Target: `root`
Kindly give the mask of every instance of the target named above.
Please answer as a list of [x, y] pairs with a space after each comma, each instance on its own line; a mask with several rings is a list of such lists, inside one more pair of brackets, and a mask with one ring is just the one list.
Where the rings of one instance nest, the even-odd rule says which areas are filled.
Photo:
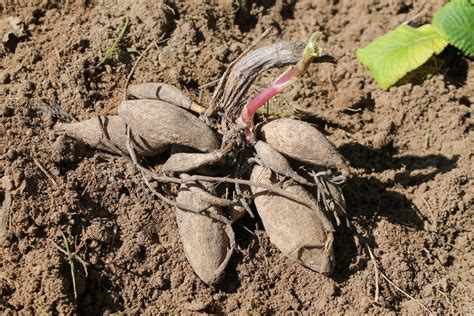
[[406, 292], [399, 287], [392, 281], [382, 272], [370, 247], [366, 241], [365, 240], [365, 244], [369, 254], [371, 260], [374, 266], [375, 272], [376, 287], [375, 298], [374, 297], [375, 302], [378, 302], [379, 292], [379, 275], [386, 281], [405, 296], [413, 300], [421, 307], [427, 312], [431, 315], [435, 314], [431, 311], [423, 304], [417, 299]]
[[[331, 211], [338, 227], [341, 225], [341, 218], [338, 216], [341, 215], [345, 219], [345, 223], [346, 227], [350, 227], [349, 221], [347, 217], [345, 206], [340, 203], [337, 198], [335, 199], [328, 186], [328, 181], [337, 184], [331, 181], [334, 177], [330, 180], [326, 179], [331, 175], [331, 171], [318, 172], [310, 171], [309, 174], [313, 178], [317, 188], [317, 201], [322, 204], [327, 212]], [[343, 197], [341, 193], [342, 200]]]
[[[248, 203], [247, 202], [246, 198], [244, 197], [241, 189], [240, 184], [236, 183], [235, 186], [235, 193], [236, 191], [238, 198], [239, 196], [239, 201], [244, 208], [247, 212], [252, 218], [256, 218]], [[240, 155], [239, 160], [239, 162], [236, 168], [234, 173], [234, 177], [240, 177], [242, 173], [240, 167], [242, 163], [242, 158]]]
[[[103, 132], [105, 140], [108, 141], [111, 148], [131, 163], [142, 173], [145, 183], [158, 198], [169, 204], [180, 208], [184, 210], [199, 213], [205, 210], [197, 210], [189, 206], [183, 205], [166, 197], [155, 190], [148, 181], [147, 176], [161, 183], [170, 183], [183, 184], [196, 181], [221, 182], [246, 185], [258, 188], [262, 188], [312, 209], [316, 207], [311, 201], [302, 199], [289, 193], [278, 187], [248, 180], [238, 179], [226, 177], [220, 177], [197, 175], [191, 175], [184, 179], [168, 176], [161, 176], [139, 164], [137, 156], [133, 147], [130, 129], [127, 125], [127, 147], [129, 155], [127, 155], [120, 150], [116, 145], [111, 142], [103, 126], [103, 123], [99, 117], [99, 122]], [[229, 222], [227, 218], [225, 222]]]
[[152, 193], [156, 196], [161, 200], [168, 204], [178, 208], [182, 210], [197, 213], [206, 213], [206, 215], [215, 220], [223, 223], [227, 225], [231, 225], [231, 221], [221, 215], [215, 214], [211, 212], [208, 212], [208, 208], [212, 206], [210, 205], [203, 209], [197, 209], [191, 206], [179, 203], [176, 201], [168, 198], [153, 188], [148, 179], [147, 176], [154, 174], [154, 173], [143, 167], [138, 163], [138, 159], [132, 144], [130, 128], [127, 125], [127, 149], [128, 149], [131, 161], [136, 168], [141, 172], [143, 180]]

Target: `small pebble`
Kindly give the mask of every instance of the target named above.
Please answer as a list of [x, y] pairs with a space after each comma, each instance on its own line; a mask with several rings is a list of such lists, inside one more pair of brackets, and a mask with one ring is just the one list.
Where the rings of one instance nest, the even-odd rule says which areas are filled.
[[111, 74], [112, 72], [112, 67], [110, 65], [106, 64], [105, 67], [106, 73]]

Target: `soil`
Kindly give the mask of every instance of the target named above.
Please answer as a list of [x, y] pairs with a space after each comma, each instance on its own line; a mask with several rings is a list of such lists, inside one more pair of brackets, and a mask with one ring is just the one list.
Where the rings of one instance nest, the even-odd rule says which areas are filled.
[[[382, 91], [355, 57], [355, 50], [407, 20], [419, 24], [428, 22], [445, 1], [312, 1], [308, 0], [240, 1], [91, 1], [5, 0], [0, 5], [0, 30], [8, 41], [0, 44], [1, 198], [0, 229], [0, 310], [7, 315], [15, 312], [89, 315], [114, 313], [143, 314], [190, 312], [225, 313], [304, 311], [333, 314], [391, 313], [420, 314], [430, 311], [443, 314], [469, 314], [474, 312], [473, 215], [473, 138], [471, 112], [474, 99], [474, 62], [450, 47], [388, 91]], [[351, 164], [352, 177], [343, 188], [353, 229], [338, 228], [335, 241], [336, 269], [329, 278], [289, 261], [272, 245], [261, 223], [246, 216], [234, 226], [238, 246], [220, 286], [209, 287], [199, 280], [184, 257], [173, 209], [153, 197], [133, 168], [122, 158], [92, 149], [53, 131], [55, 122], [114, 113], [121, 100], [127, 76], [138, 57], [148, 45], [162, 36], [167, 40], [152, 47], [139, 64], [131, 83], [155, 81], [171, 83], [206, 105], [215, 86], [199, 87], [219, 78], [229, 64], [270, 26], [277, 32], [264, 43], [282, 40], [304, 40], [316, 29], [325, 33], [321, 45], [338, 60], [337, 64], [313, 64], [303, 79], [268, 105], [273, 112], [297, 106], [318, 114], [314, 121]], [[97, 66], [103, 53], [113, 44], [127, 18], [130, 27], [105, 65]], [[378, 280], [366, 246], [371, 248], [381, 271], [395, 284], [418, 301], [407, 297], [378, 274]], [[77, 299], [62, 234], [67, 238], [73, 251]], [[252, 93], [274, 77], [274, 72], [261, 78]], [[18, 17], [22, 24], [12, 30], [7, 18]], [[375, 302], [376, 283], [380, 290]], [[159, 166], [163, 158], [151, 162]]]

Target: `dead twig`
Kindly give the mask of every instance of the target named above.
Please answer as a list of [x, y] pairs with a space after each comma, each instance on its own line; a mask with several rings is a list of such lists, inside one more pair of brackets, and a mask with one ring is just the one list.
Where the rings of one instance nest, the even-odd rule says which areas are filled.
[[164, 34], [147, 46], [145, 50], [141, 53], [135, 62], [126, 79], [123, 95], [123, 101], [125, 101], [127, 97], [127, 89], [130, 81], [134, 73], [137, 66], [146, 53], [154, 46], [164, 42], [168, 40], [169, 39], [164, 39], [162, 38], [166, 35]]

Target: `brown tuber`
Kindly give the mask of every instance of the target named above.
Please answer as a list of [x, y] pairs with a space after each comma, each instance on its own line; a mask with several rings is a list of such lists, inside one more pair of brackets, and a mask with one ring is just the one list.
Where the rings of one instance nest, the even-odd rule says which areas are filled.
[[[255, 196], [254, 200], [257, 211], [261, 218], [264, 226], [273, 244], [282, 251], [285, 256], [299, 262], [307, 268], [325, 274], [331, 274], [335, 264], [332, 244], [334, 228], [330, 222], [321, 211], [315, 201], [313, 209], [270, 192], [265, 189], [252, 187]], [[252, 170], [251, 181], [271, 185], [278, 185], [278, 181], [272, 172], [267, 168], [256, 166]], [[312, 196], [301, 186], [293, 183], [284, 183], [283, 188], [288, 192], [305, 200], [313, 200]]]
[[276, 173], [292, 179], [297, 182], [301, 184], [308, 185], [313, 185], [293, 170], [290, 164], [284, 156], [269, 145], [264, 142], [259, 140], [255, 143], [254, 147], [257, 153], [257, 157], [260, 162], [265, 167], [269, 168]]
[[174, 105], [197, 113], [203, 113], [206, 109], [195, 102], [194, 102], [189, 98], [182, 92], [177, 88], [171, 85], [164, 83], [157, 83], [153, 82], [151, 83], [147, 83], [132, 85], [129, 88], [129, 94], [139, 99], [149, 99], [160, 100]]
[[[322, 50], [315, 45], [320, 34], [314, 33], [307, 43], [275, 43], [244, 54], [231, 64], [220, 80], [208, 110], [194, 102], [176, 87], [163, 83], [147, 83], [129, 86], [128, 93], [137, 99], [122, 102], [118, 108], [118, 115], [92, 119], [77, 123], [57, 124], [55, 128], [96, 148], [116, 153], [129, 154], [129, 158], [140, 171], [147, 186], [160, 199], [174, 206], [179, 232], [186, 257], [199, 278], [209, 285], [216, 285], [222, 278], [235, 246], [235, 240], [231, 225], [247, 212], [253, 217], [249, 202], [253, 200], [270, 239], [286, 256], [315, 271], [328, 275], [333, 271], [335, 262], [333, 249], [334, 227], [328, 216], [332, 213], [339, 224], [338, 214], [345, 213], [345, 202], [339, 187], [350, 173], [345, 160], [322, 134], [308, 123], [286, 118], [274, 120], [261, 126], [257, 132], [259, 139], [256, 143], [252, 116], [263, 104], [304, 73], [312, 62], [323, 62]], [[247, 94], [254, 80], [265, 70], [295, 63], [268, 87], [249, 101]], [[142, 166], [129, 145], [132, 144], [138, 156], [153, 156], [172, 148], [170, 155], [162, 167], [163, 175], [156, 174], [148, 167]], [[180, 185], [176, 200], [167, 197], [149, 183], [151, 178], [159, 183], [176, 183]], [[253, 166], [250, 182], [246, 177], [248, 168], [252, 168], [252, 160], [261, 165]], [[291, 164], [305, 165], [296, 172]], [[216, 188], [219, 183], [225, 183], [218, 195]], [[333, 176], [332, 169], [337, 169], [342, 175]], [[166, 173], [180, 173], [171, 176]], [[190, 112], [199, 113], [199, 117]], [[256, 152], [256, 159], [251, 158]]]
[[208, 153], [176, 153], [171, 155], [170, 157], [162, 167], [162, 172], [186, 172], [194, 170], [204, 166], [217, 163], [222, 160], [224, 156], [222, 150], [218, 150]]
[[173, 144], [186, 146], [204, 152], [210, 152], [220, 147], [220, 143], [215, 132], [197, 117], [185, 110], [165, 102], [157, 100], [129, 100], [122, 103], [119, 107], [119, 114], [130, 127], [136, 137], [139, 137], [144, 140], [153, 148], [161, 148]]
[[326, 138], [322, 133], [308, 123], [288, 118], [281, 118], [270, 122], [262, 126], [259, 132], [259, 137], [269, 144], [272, 147], [283, 154], [299, 161], [326, 168], [336, 168], [345, 176], [349, 176], [348, 164], [344, 158], [339, 154], [337, 150]]
[[[69, 136], [83, 142], [92, 147], [107, 151], [113, 153], [117, 153], [116, 147], [124, 153], [128, 152], [126, 145], [127, 143], [127, 131], [125, 122], [118, 116], [109, 116], [105, 117], [96, 117], [84, 121], [72, 123], [59, 123], [54, 126], [57, 131], [63, 131]], [[160, 153], [167, 149], [167, 145], [152, 147], [147, 144], [149, 143], [138, 138], [131, 138], [134, 141], [137, 153], [143, 156], [152, 156]]]
[[[198, 185], [194, 183], [189, 183], [185, 185], [181, 185], [177, 198], [177, 202], [182, 204], [191, 206], [197, 209], [206, 209], [200, 213], [196, 213], [182, 210], [178, 207], [175, 209], [178, 227], [185, 254], [192, 267], [201, 280], [210, 285], [216, 284], [222, 279], [224, 270], [229, 260], [235, 243], [232, 230], [230, 226], [216, 220], [207, 215], [208, 211], [218, 215], [223, 214], [219, 206], [212, 206], [203, 201], [197, 193], [189, 187]], [[213, 187], [211, 184], [206, 187]]]

